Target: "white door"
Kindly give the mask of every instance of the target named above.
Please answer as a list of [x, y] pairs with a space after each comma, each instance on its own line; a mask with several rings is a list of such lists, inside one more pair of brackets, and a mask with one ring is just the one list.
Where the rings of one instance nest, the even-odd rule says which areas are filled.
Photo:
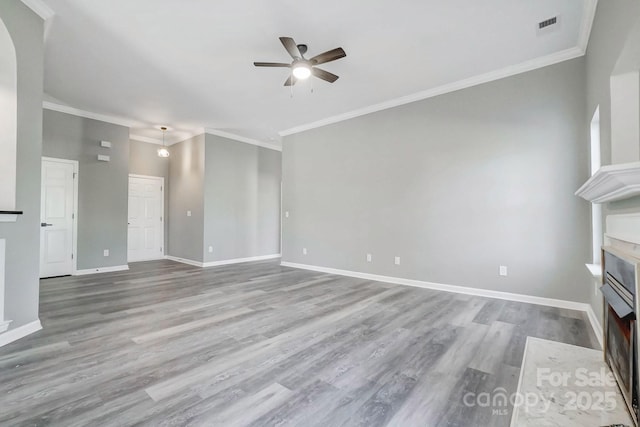
[[41, 189], [41, 222], [40, 245], [40, 277], [49, 277], [73, 274], [73, 249], [75, 185], [74, 181], [77, 162], [51, 159], [42, 159]]
[[163, 197], [163, 185], [164, 179], [160, 177], [146, 177], [130, 175], [129, 180], [128, 233], [128, 261], [131, 262], [158, 259], [162, 258], [164, 254], [163, 250], [164, 242], [163, 212], [164, 208]]

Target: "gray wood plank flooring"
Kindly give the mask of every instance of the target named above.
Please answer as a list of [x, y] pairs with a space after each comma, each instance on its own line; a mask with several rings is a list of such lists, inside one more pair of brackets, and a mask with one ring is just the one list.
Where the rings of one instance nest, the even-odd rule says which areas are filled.
[[597, 342], [584, 313], [541, 306], [421, 289], [287, 268], [273, 261], [200, 269], [166, 260], [132, 264], [128, 272], [42, 280], [40, 307], [44, 330], [0, 349], [0, 425], [125, 426], [134, 425], [253, 426], [508, 426], [511, 414], [497, 415], [488, 408], [466, 406], [462, 401], [465, 393], [491, 392], [499, 387], [515, 393], [527, 335], [597, 349]]

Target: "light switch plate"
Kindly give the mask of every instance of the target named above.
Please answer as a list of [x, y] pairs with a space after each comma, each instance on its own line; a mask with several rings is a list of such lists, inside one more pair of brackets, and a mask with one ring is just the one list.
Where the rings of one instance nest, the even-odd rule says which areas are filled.
[[395, 264], [396, 265], [400, 265], [400, 257], [396, 256], [394, 260]]
[[100, 143], [101, 147], [106, 148], [110, 148], [112, 147], [112, 143], [108, 141], [101, 141]]
[[98, 161], [109, 162], [110, 160], [110, 156], [106, 155], [97, 155]]
[[109, 249], [105, 249], [103, 252], [104, 257], [108, 257], [110, 253]]

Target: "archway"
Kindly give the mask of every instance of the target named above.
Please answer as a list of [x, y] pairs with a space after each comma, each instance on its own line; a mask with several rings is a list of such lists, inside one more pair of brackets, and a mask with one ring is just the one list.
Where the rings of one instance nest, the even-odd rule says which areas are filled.
[[[17, 63], [15, 47], [8, 31], [2, 20], [0, 18], [0, 211], [6, 210], [11, 211], [15, 210], [16, 198], [17, 120]], [[5, 331], [8, 327], [8, 322], [4, 320], [5, 241], [0, 234], [0, 333]]]
[[15, 210], [16, 196], [16, 166], [17, 144], [17, 64], [15, 47], [8, 30], [0, 18], [0, 141], [0, 210]]

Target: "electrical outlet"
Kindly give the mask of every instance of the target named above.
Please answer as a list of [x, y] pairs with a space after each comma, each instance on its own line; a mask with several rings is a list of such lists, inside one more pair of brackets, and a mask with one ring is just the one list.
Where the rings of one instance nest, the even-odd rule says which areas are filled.
[[400, 265], [400, 257], [396, 256], [394, 260], [395, 265]]
[[307, 255], [307, 248], [303, 248], [302, 251], [303, 255]]
[[286, 211], [285, 213], [285, 217], [288, 218], [289, 218], [289, 211]]
[[209, 246], [208, 248], [208, 252], [211, 253], [213, 253], [213, 246]]
[[507, 266], [500, 266], [499, 269], [499, 275], [502, 276], [507, 276], [508, 274]]
[[103, 252], [104, 257], [109, 257], [110, 253], [109, 249], [105, 249]]
[[366, 256], [367, 262], [372, 262], [372, 256], [371, 254], [367, 254]]

